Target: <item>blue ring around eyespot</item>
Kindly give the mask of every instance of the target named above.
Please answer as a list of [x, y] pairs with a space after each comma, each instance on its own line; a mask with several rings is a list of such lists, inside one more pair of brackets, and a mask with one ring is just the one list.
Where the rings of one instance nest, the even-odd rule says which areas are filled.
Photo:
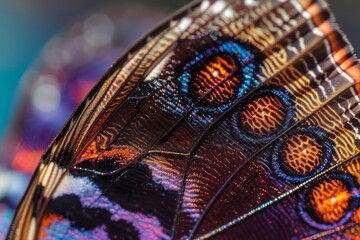
[[178, 79], [181, 84], [180, 88], [184, 95], [185, 100], [191, 105], [196, 103], [188, 96], [189, 92], [189, 86], [191, 83], [191, 77], [192, 79], [191, 71], [194, 66], [195, 65], [202, 60], [220, 53], [226, 53], [232, 56], [235, 56], [237, 61], [241, 65], [246, 64], [243, 68], [238, 70], [241, 72], [243, 82], [239, 87], [236, 95], [230, 100], [226, 103], [222, 104], [218, 106], [208, 107], [198, 107], [197, 111], [202, 110], [210, 112], [222, 112], [236, 102], [236, 98], [242, 97], [252, 86], [253, 81], [254, 83], [254, 78], [257, 67], [255, 64], [250, 62], [252, 59], [254, 54], [251, 50], [246, 48], [238, 43], [231, 41], [226, 41], [218, 47], [213, 47], [205, 51], [205, 53], [198, 53], [197, 57], [189, 63], [184, 66], [184, 73], [180, 75]]
[[324, 155], [323, 156], [322, 161], [319, 167], [311, 173], [304, 176], [294, 175], [289, 175], [292, 173], [287, 173], [283, 169], [282, 165], [284, 162], [280, 155], [286, 140], [285, 138], [280, 139], [275, 145], [273, 149], [270, 162], [276, 175], [280, 178], [292, 182], [300, 182], [315, 176], [317, 174], [326, 168], [330, 162], [332, 158], [333, 146], [326, 133], [322, 129], [317, 127], [312, 128], [304, 129], [297, 130], [292, 133], [295, 134], [303, 134], [311, 137], [317, 141], [323, 147], [323, 151]]
[[328, 230], [342, 225], [349, 221], [354, 212], [357, 208], [359, 204], [359, 194], [356, 194], [358, 190], [358, 185], [354, 179], [351, 175], [338, 172], [323, 176], [319, 179], [313, 184], [310, 186], [314, 186], [322, 181], [322, 180], [332, 178], [338, 179], [345, 182], [348, 187], [350, 193], [354, 194], [350, 201], [350, 205], [348, 211], [343, 218], [336, 223], [332, 224], [321, 223], [313, 218], [309, 212], [308, 214], [309, 208], [307, 207], [308, 201], [307, 197], [309, 192], [312, 188], [310, 187], [306, 189], [304, 193], [299, 195], [299, 200], [297, 208], [298, 208], [298, 213], [303, 220], [308, 224], [313, 227], [322, 230]]
[[[281, 129], [287, 129], [293, 122], [295, 118], [295, 110], [293, 102], [291, 98], [290, 94], [287, 89], [278, 87], [269, 86], [269, 87], [261, 89], [252, 94], [249, 99], [245, 99], [243, 103], [239, 106], [238, 110], [234, 114], [232, 120], [232, 127], [235, 131], [237, 137], [242, 140], [247, 142], [258, 143], [267, 143], [274, 139], [274, 138], [278, 136]], [[277, 96], [283, 104], [286, 112], [284, 119], [283, 125], [280, 129], [269, 136], [260, 138], [253, 135], [245, 130], [241, 128], [241, 122], [240, 124], [239, 114], [243, 109], [245, 105], [253, 100], [269, 94]]]

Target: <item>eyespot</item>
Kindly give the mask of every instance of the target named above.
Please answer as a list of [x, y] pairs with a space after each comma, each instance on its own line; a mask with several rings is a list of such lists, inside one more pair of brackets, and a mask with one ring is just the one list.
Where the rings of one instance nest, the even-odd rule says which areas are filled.
[[333, 150], [331, 142], [325, 133], [319, 128], [310, 128], [312, 129], [298, 130], [292, 133], [289, 137], [283, 138], [277, 143], [275, 145], [272, 156], [271, 161], [275, 173], [281, 178], [286, 180], [295, 182], [302, 181], [311, 177], [312, 177], [324, 169], [330, 162]]
[[220, 33], [208, 33], [191, 39], [180, 39], [174, 49], [166, 56], [166, 62], [162, 62], [156, 69], [161, 69], [160, 73], [156, 75], [156, 83], [161, 83], [162, 87], [154, 86], [150, 88], [160, 90], [155, 95], [155, 100], [160, 108], [165, 111], [179, 116], [183, 116], [187, 112], [193, 118], [194, 122], [208, 122], [217, 114], [221, 113], [237, 102], [241, 98], [252, 89], [261, 83], [256, 74], [259, 70], [260, 63], [264, 57], [262, 53], [256, 47]]
[[[222, 36], [211, 34], [202, 37], [199, 39], [188, 40], [180, 45], [175, 52], [173, 62], [184, 64], [180, 70], [174, 70], [181, 74], [173, 76], [179, 86], [179, 95], [176, 99], [180, 99], [189, 106], [193, 106], [197, 105], [197, 111], [210, 112], [221, 112], [233, 104], [254, 86], [259, 83], [255, 76], [258, 66], [254, 59], [257, 52], [255, 48], [244, 43]], [[184, 59], [180, 59], [185, 52], [191, 56]]]
[[351, 176], [339, 173], [334, 173], [327, 177], [323, 177], [306, 189], [305, 193], [302, 195], [298, 206], [300, 215], [305, 222], [316, 228], [324, 230], [334, 228], [347, 222], [351, 217], [358, 204], [358, 199], [354, 196], [357, 188], [356, 183]]
[[268, 142], [276, 137], [282, 129], [286, 129], [292, 123], [295, 116], [294, 109], [289, 93], [287, 91], [280, 88], [275, 88], [272, 87], [264, 89], [257, 91], [248, 99], [244, 101], [233, 116], [233, 128], [240, 139], [257, 143]]

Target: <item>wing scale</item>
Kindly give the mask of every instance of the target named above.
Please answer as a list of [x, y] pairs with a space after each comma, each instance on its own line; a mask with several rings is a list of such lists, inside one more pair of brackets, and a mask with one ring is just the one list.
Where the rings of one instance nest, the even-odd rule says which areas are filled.
[[[359, 68], [351, 47], [336, 25], [327, 5], [321, 0], [259, 1], [204, 1], [193, 4], [162, 25], [115, 64], [90, 93], [45, 154], [18, 209], [7, 239], [64, 238], [88, 238], [93, 235], [102, 238], [201, 238], [215, 237], [228, 239], [237, 237], [262, 238], [272, 233], [274, 238], [305, 237], [321, 234], [339, 234], [339, 226], [349, 226], [354, 232], [357, 224], [357, 166], [354, 162], [358, 154], [358, 88]], [[333, 195], [338, 211], [333, 214], [322, 201]], [[255, 229], [255, 224], [262, 227], [260, 232]], [[293, 228], [284, 228], [284, 222]], [[296, 208], [288, 210], [295, 203]]]

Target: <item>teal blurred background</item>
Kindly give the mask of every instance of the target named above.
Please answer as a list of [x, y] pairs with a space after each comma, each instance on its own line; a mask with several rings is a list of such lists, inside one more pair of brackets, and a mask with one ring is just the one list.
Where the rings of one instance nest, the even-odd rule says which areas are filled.
[[[90, 0], [66, 0], [60, 1], [50, 0], [0, 0], [0, 142], [11, 119], [12, 110], [16, 104], [17, 95], [16, 94], [20, 78], [30, 66], [46, 43], [52, 36], [68, 26], [77, 19], [81, 19], [88, 12], [94, 9], [115, 3], [126, 2], [130, 2], [129, 0], [125, 1], [104, 0], [100, 1]], [[360, 52], [360, 25], [359, 23], [360, 1], [356, 0], [333, 0], [329, 2], [343, 30], [348, 36], [358, 53]], [[131, 0], [132, 3], [136, 2], [150, 5], [154, 8], [159, 8], [171, 12], [190, 1], [187, 0], [162, 0], [151, 1]]]
[[52, 0], [48, 1], [44, 0], [0, 0], [0, 144], [5, 132], [6, 128], [11, 120], [13, 109], [16, 105], [17, 101], [17, 90], [21, 78], [25, 71], [30, 67], [37, 57], [44, 46], [51, 37], [70, 26], [74, 21], [84, 18], [88, 13], [93, 11], [98, 8], [105, 8], [110, 5], [129, 2], [143, 4], [150, 6], [154, 9], [161, 9], [169, 13], [188, 2], [187, 0], [150, 1], [132, 0], [104, 0], [100, 1], [88, 0], [70, 0], [58, 1]]

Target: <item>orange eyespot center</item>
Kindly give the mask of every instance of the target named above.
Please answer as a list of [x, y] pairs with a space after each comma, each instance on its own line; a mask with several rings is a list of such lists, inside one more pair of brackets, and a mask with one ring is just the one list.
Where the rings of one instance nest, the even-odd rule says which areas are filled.
[[286, 110], [282, 102], [279, 98], [274, 95], [262, 96], [264, 97], [257, 98], [246, 105], [241, 113], [241, 118], [243, 126], [248, 132], [255, 136], [260, 137], [267, 137], [271, 135], [275, 131], [281, 127], [286, 115]]
[[237, 69], [236, 62], [230, 55], [223, 54], [215, 56], [208, 60], [206, 64], [199, 72], [195, 74], [195, 87], [197, 95], [205, 97], [206, 101], [212, 104], [219, 105], [225, 103], [235, 95], [238, 87], [241, 83], [241, 80], [236, 73]]
[[305, 175], [312, 172], [320, 166], [322, 162], [322, 158], [323, 152], [321, 145], [314, 139], [309, 136], [302, 134], [297, 135], [293, 136], [286, 141], [286, 145], [283, 150], [284, 158], [287, 168], [296, 173], [296, 174]]
[[310, 193], [310, 203], [313, 209], [316, 214], [323, 222], [333, 224], [337, 222], [343, 218], [346, 214], [348, 210], [350, 204], [350, 200], [352, 196], [347, 187], [341, 180], [335, 179], [331, 179], [329, 180], [325, 180], [313, 188]]

